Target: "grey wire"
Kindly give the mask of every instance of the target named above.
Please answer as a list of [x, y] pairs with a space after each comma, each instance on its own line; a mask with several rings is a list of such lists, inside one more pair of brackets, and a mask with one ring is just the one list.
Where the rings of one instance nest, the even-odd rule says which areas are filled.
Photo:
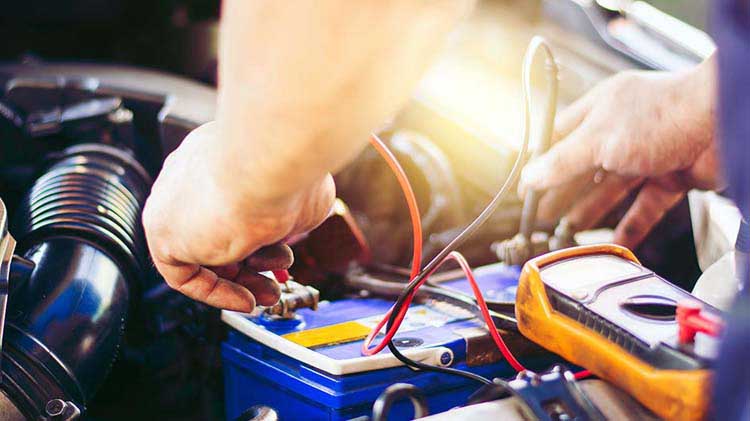
[[[542, 47], [546, 55], [546, 60], [545, 64], [548, 87], [548, 94], [544, 114], [544, 119], [539, 136], [538, 141], [533, 153], [533, 157], [538, 157], [548, 151], [551, 145], [552, 138], [556, 113], [558, 94], [558, 68], [555, 62], [554, 57], [543, 39], [538, 39], [541, 37], [536, 37], [530, 42]], [[526, 239], [530, 240], [536, 225], [536, 219], [540, 195], [537, 191], [532, 189], [527, 192], [524, 198], [519, 231]], [[530, 69], [534, 57], [526, 55], [524, 62], [524, 67]], [[529, 247], [532, 243], [529, 241]], [[531, 49], [533, 45], [529, 47]]]
[[522, 71], [522, 93], [524, 101], [524, 108], [522, 145], [509, 175], [497, 193], [477, 218], [473, 221], [434, 257], [404, 289], [394, 306], [396, 311], [392, 311], [388, 324], [388, 330], [395, 319], [399, 309], [403, 304], [406, 298], [422, 280], [432, 271], [453, 251], [466, 241], [491, 215], [497, 208], [511, 186], [515, 184], [520, 174], [529, 145], [530, 129], [531, 101], [530, 97], [531, 89], [531, 64], [539, 48], [544, 48], [546, 53], [551, 57], [552, 53], [543, 38], [537, 36], [532, 39], [526, 53]]
[[[543, 37], [535, 36], [530, 42], [524, 57], [522, 69], [522, 93], [524, 105], [522, 145], [510, 173], [501, 187], [490, 202], [479, 215], [424, 267], [414, 279], [408, 283], [396, 301], [387, 323], [386, 330], [390, 330], [407, 297], [413, 292], [418, 284], [439, 265], [447, 256], [461, 245], [483, 225], [496, 210], [511, 186], [516, 183], [520, 175], [529, 146], [531, 111], [531, 67], [534, 59], [539, 49], [543, 48], [549, 59], [554, 63], [554, 58], [550, 49]], [[486, 384], [488, 380], [470, 372], [443, 367], [433, 366], [412, 360], [402, 354], [391, 339], [388, 344], [388, 348], [395, 357], [408, 366], [419, 369], [458, 375], [476, 380]], [[550, 72], [551, 66], [546, 66]], [[557, 94], [555, 90], [555, 104]]]

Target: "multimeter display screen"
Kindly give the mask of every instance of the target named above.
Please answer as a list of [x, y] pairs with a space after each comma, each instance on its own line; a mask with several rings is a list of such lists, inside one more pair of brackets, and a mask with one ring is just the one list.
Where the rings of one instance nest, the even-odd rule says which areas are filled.
[[590, 285], [606, 281], [622, 279], [643, 273], [643, 268], [625, 259], [612, 255], [592, 255], [567, 259], [542, 268], [540, 272], [544, 283], [560, 291], [568, 291], [577, 290]]

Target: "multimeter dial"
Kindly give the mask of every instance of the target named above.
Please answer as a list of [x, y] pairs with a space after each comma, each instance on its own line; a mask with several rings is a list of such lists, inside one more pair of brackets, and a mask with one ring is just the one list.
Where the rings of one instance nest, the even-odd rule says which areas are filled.
[[592, 255], [586, 256], [569, 258], [546, 266], [540, 269], [542, 281], [547, 285], [565, 294], [573, 296], [582, 301], [593, 297], [597, 290], [604, 286], [610, 285], [616, 282], [635, 278], [651, 272], [632, 262], [613, 255]]

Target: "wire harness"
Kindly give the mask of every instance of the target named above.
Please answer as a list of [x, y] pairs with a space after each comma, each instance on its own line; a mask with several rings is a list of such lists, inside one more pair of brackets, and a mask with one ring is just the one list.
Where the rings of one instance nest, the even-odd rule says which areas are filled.
[[[445, 367], [434, 366], [415, 361], [401, 354], [392, 339], [398, 330], [414, 297], [416, 290], [425, 283], [436, 270], [448, 260], [455, 260], [467, 276], [488, 329], [495, 343], [511, 366], [518, 371], [525, 370], [524, 366], [515, 358], [503, 340], [493, 322], [482, 294], [466, 259], [456, 250], [485, 223], [498, 207], [512, 186], [516, 185], [528, 152], [531, 127], [531, 72], [534, 59], [540, 50], [545, 53], [547, 62], [546, 68], [549, 73], [550, 91], [546, 109], [545, 132], [549, 132], [551, 125], [550, 120], [554, 120], [557, 91], [557, 70], [551, 50], [542, 37], [534, 37], [531, 41], [524, 57], [522, 70], [523, 124], [522, 144], [510, 173], [498, 191], [481, 213], [426, 265], [421, 270], [421, 260], [422, 238], [420, 216], [415, 196], [403, 169], [385, 145], [376, 135], [372, 135], [371, 142], [395, 173], [404, 193], [412, 221], [414, 237], [413, 256], [410, 281], [405, 287], [396, 302], [381, 321], [370, 333], [363, 343], [362, 351], [364, 355], [375, 355], [387, 346], [393, 355], [406, 365], [418, 369], [458, 375], [487, 384], [493, 383], [484, 377], [466, 371]], [[382, 340], [373, 347], [372, 342], [385, 325], [386, 331]], [[549, 133], [542, 133], [543, 138], [549, 138]]]

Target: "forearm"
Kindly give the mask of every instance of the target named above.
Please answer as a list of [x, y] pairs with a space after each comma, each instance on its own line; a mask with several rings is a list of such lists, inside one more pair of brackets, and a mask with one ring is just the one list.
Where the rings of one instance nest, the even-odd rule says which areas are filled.
[[406, 101], [420, 76], [456, 20], [468, 10], [473, 0], [411, 1], [385, 1], [307, 0], [290, 3], [270, 0], [224, 0], [219, 61], [218, 139], [217, 152], [234, 174], [226, 174], [254, 188], [255, 194], [274, 199], [299, 191], [325, 174], [339, 169], [356, 155], [366, 143], [369, 132], [381, 125]]

